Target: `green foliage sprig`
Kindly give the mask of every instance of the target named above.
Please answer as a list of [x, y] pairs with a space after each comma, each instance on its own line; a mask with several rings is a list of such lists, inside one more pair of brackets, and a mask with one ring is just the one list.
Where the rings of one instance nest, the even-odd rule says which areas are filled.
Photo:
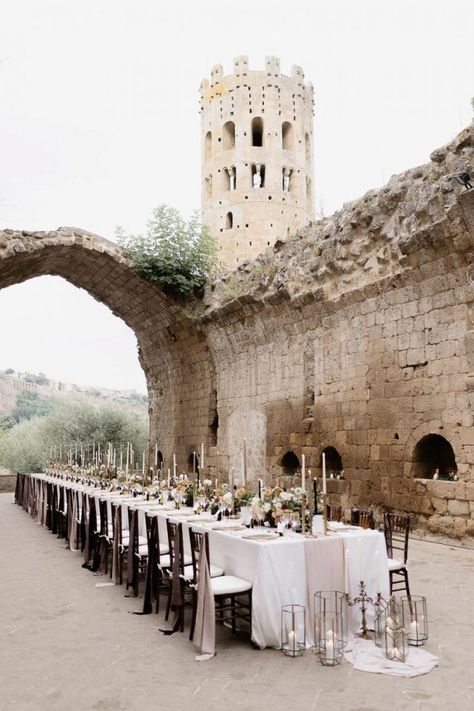
[[117, 241], [126, 251], [139, 275], [149, 280], [160, 284], [167, 294], [179, 299], [186, 298], [196, 290], [202, 288], [217, 266], [217, 241], [211, 236], [207, 227], [200, 224], [198, 213], [193, 213], [190, 219], [186, 220], [177, 209], [162, 204], [153, 211], [144, 234], [126, 234], [121, 227], [116, 229]]

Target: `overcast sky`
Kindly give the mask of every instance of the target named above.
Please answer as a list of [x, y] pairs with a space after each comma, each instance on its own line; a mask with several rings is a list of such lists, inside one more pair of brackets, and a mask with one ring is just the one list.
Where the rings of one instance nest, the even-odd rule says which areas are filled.
[[[132, 231], [141, 230], [153, 207], [164, 201], [187, 213], [200, 206], [200, 157], [199, 84], [217, 62], [230, 74], [234, 55], [249, 54], [250, 68], [263, 68], [264, 55], [280, 56], [284, 74], [299, 63], [315, 89], [315, 204], [326, 214], [408, 168], [427, 161], [432, 150], [448, 141], [472, 119], [471, 98], [474, 94], [474, 0], [293, 0], [187, 0], [2, 0], [0, 8], [0, 226], [42, 230], [70, 224], [112, 239], [116, 224]], [[133, 333], [105, 307], [59, 278], [44, 277], [0, 291], [0, 368], [31, 369], [69, 382], [145, 390]]]

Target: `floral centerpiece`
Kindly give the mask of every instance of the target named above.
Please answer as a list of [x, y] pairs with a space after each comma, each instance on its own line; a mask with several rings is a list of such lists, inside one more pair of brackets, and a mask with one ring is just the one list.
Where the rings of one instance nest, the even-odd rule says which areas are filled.
[[[302, 498], [304, 491], [301, 487], [294, 487], [287, 490], [277, 487], [263, 489], [261, 497], [255, 496], [251, 499], [250, 506], [250, 511], [253, 521], [274, 527], [286, 517], [291, 517], [301, 519]], [[304, 513], [305, 517], [308, 518], [310, 513], [307, 508]]]

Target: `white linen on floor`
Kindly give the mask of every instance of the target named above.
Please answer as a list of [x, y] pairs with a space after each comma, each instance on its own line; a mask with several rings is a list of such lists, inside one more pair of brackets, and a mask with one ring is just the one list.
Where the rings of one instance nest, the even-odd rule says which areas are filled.
[[401, 677], [410, 677], [419, 676], [430, 672], [439, 664], [439, 658], [418, 647], [409, 647], [407, 658], [405, 662], [401, 662], [387, 659], [382, 648], [376, 646], [373, 641], [355, 638], [350, 648], [345, 651], [345, 659], [353, 665], [354, 669], [367, 672], [378, 673]]

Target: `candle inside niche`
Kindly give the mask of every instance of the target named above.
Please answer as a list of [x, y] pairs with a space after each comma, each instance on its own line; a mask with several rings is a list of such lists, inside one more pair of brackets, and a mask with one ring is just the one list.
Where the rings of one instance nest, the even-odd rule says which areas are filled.
[[322, 455], [322, 465], [323, 485], [323, 494], [325, 495], [327, 494], [326, 473], [326, 461], [325, 452], [323, 452]]

